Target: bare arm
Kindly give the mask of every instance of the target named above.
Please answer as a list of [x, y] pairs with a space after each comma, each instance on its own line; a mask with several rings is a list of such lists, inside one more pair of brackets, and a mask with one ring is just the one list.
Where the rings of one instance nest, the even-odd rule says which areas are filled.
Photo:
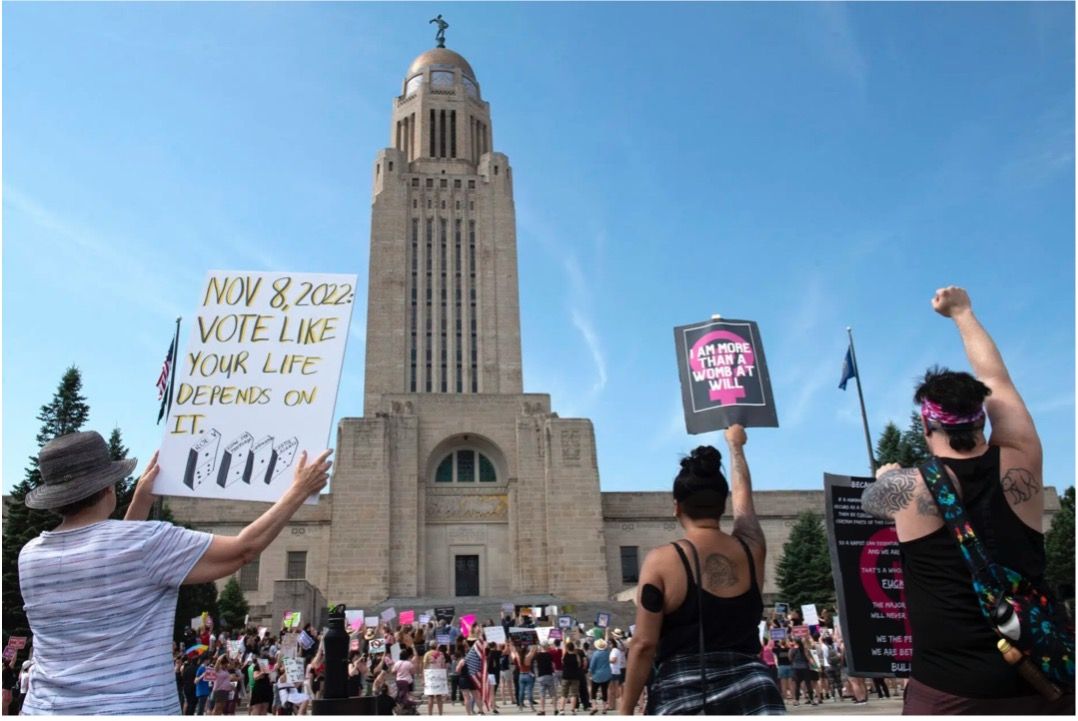
[[149, 512], [155, 499], [152, 492], [154, 480], [158, 474], [160, 469], [157, 463], [158, 453], [156, 450], [138, 481], [130, 503], [124, 517], [124, 521], [144, 521], [148, 518]]
[[965, 290], [952, 286], [938, 290], [933, 300], [933, 308], [939, 313], [953, 320], [960, 334], [966, 354], [976, 377], [992, 390], [985, 404], [992, 427], [992, 445], [1011, 447], [1029, 455], [1033, 460], [1040, 460], [1041, 446], [1032, 418], [1012, 380], [997, 346], [973, 313], [969, 297]]
[[306, 464], [306, 451], [301, 454], [292, 484], [280, 500], [236, 536], [214, 536], [209, 547], [185, 579], [184, 584], [204, 583], [228, 576], [256, 558], [276, 537], [307, 498], [321, 490], [326, 484], [331, 463], [328, 458], [332, 451], [327, 449], [312, 464]]
[[879, 478], [867, 487], [862, 494], [862, 509], [867, 513], [878, 518], [892, 520], [901, 512], [910, 506], [916, 496], [920, 479], [919, 471], [915, 469], [901, 469], [894, 463], [880, 468], [877, 472]]
[[645, 602], [643, 595], [645, 586], [651, 586], [658, 590], [661, 599], [664, 591], [664, 583], [659, 571], [659, 564], [656, 551], [652, 551], [645, 559], [640, 572], [637, 595], [637, 606], [635, 628], [626, 661], [626, 677], [619, 703], [619, 713], [623, 715], [632, 715], [652, 667], [657, 649], [664, 611], [660, 602], [657, 607], [653, 600]]
[[747, 542], [757, 557], [758, 565], [762, 564], [762, 557], [766, 547], [765, 537], [755, 511], [753, 503], [750, 472], [744, 452], [744, 446], [747, 442], [747, 434], [742, 426], [736, 424], [729, 427], [725, 432], [731, 459], [732, 508], [734, 520], [733, 534]]

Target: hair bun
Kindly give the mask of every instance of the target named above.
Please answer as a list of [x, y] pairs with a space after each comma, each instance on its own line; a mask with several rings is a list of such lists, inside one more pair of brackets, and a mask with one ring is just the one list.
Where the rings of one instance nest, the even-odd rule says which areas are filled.
[[720, 473], [722, 454], [715, 448], [711, 446], [699, 446], [692, 451], [689, 457], [682, 459], [681, 464], [682, 469], [698, 477], [708, 477]]

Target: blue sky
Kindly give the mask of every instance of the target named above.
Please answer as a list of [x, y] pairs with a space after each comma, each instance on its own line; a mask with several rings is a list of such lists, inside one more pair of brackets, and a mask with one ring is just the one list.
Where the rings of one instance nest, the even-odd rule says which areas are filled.
[[[376, 151], [389, 143], [391, 102], [413, 57], [433, 45], [429, 18], [441, 11], [450, 23], [448, 45], [469, 58], [493, 113], [494, 146], [513, 163], [516, 195], [525, 389], [550, 393], [558, 414], [594, 420], [604, 490], [668, 490], [680, 453], [720, 437], [684, 433], [671, 328], [718, 314], [760, 322], [782, 428], [750, 430], [748, 455], [757, 489], [820, 488], [823, 472], [864, 473], [866, 459], [855, 392], [837, 390], [848, 325], [854, 326], [873, 436], [892, 418], [906, 424], [915, 376], [931, 363], [967, 366], [954, 326], [930, 312], [934, 289], [952, 283], [969, 287], [978, 314], [997, 340], [1043, 435], [1047, 483], [1071, 486], [1075, 470], [1074, 7], [1070, 4], [441, 4], [5, 4], [3, 8], [3, 488], [10, 489], [35, 451], [36, 415], [69, 363], [81, 367], [94, 429], [120, 427], [134, 454], [145, 460], [160, 441], [154, 383], [177, 315], [190, 316], [207, 268], [351, 272], [366, 280], [371, 171]], [[360, 287], [337, 405], [339, 416], [362, 415], [366, 296]]]

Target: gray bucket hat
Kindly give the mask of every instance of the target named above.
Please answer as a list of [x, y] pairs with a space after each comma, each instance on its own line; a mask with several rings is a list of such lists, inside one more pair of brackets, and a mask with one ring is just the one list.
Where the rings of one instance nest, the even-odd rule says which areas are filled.
[[42, 484], [25, 496], [25, 505], [33, 509], [48, 510], [57, 509], [87, 498], [101, 490], [117, 483], [130, 475], [137, 462], [136, 458], [114, 461], [110, 458], [108, 446], [100, 434], [91, 431], [68, 434], [55, 439], [44, 446], [39, 453], [38, 461]]

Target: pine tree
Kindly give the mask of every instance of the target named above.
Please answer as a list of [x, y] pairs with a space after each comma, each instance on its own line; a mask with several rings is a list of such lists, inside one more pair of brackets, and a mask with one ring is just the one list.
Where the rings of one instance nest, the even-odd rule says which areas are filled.
[[1075, 486], [1070, 486], [1061, 497], [1061, 509], [1054, 517], [1050, 528], [1045, 537], [1046, 565], [1046, 576], [1051, 588], [1058, 591], [1060, 599], [1073, 601], [1075, 597]]
[[[136, 485], [134, 477], [129, 476], [116, 485], [117, 506], [111, 518], [118, 519], [123, 519], [131, 502]], [[123, 445], [121, 430], [117, 427], [112, 430], [108, 442], [110, 458], [114, 461], [124, 460], [128, 457], [129, 449]]]
[[916, 412], [912, 412], [907, 430], [903, 432], [900, 447], [899, 457], [897, 461], [903, 468], [910, 468], [916, 467], [929, 460], [930, 454], [924, 434], [924, 429], [920, 415]]
[[791, 604], [795, 608], [805, 604], [832, 605], [835, 600], [835, 589], [827, 540], [822, 520], [818, 514], [804, 511], [798, 518], [783, 549], [783, 555], [777, 567], [777, 578], [782, 596], [780, 600]]
[[883, 465], [898, 462], [901, 454], [902, 433], [893, 422], [888, 422], [878, 441], [876, 451], [876, 459], [878, 465]]
[[[2, 567], [2, 613], [4, 638], [13, 635], [29, 635], [29, 626], [23, 608], [24, 603], [19, 586], [18, 557], [24, 545], [44, 531], [56, 527], [58, 518], [50, 512], [31, 509], [24, 505], [25, 496], [41, 483], [37, 456], [30, 457], [25, 476], [12, 490], [7, 517], [3, 530]], [[39, 449], [55, 438], [81, 430], [89, 415], [89, 407], [81, 393], [81, 377], [78, 369], [73, 366], [66, 370], [51, 401], [42, 407], [37, 418], [42, 424], [36, 439]]]
[[233, 629], [241, 628], [250, 609], [236, 577], [232, 575], [218, 596], [217, 603], [218, 612], [222, 623]]

